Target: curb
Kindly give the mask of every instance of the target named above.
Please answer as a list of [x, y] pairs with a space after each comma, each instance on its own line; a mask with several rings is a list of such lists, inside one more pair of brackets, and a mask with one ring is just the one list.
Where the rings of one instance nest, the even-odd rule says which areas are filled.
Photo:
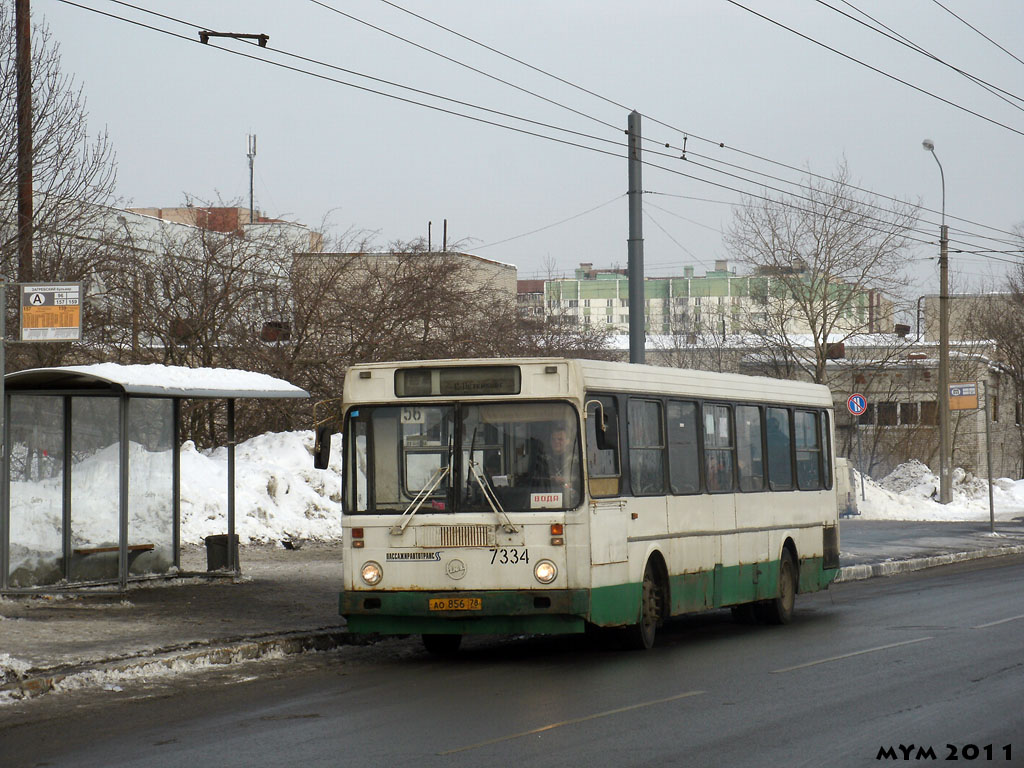
[[834, 583], [838, 583], [869, 579], [875, 577], [883, 577], [988, 557], [1024, 554], [1024, 544], [1015, 546], [996, 547], [902, 560], [890, 560], [879, 563], [842, 567]]
[[35, 697], [58, 689], [67, 690], [98, 686], [103, 683], [143, 676], [166, 676], [175, 673], [178, 665], [187, 665], [193, 668], [219, 666], [266, 658], [272, 658], [313, 651], [324, 651], [347, 645], [365, 644], [370, 641], [361, 636], [355, 636], [344, 630], [319, 630], [311, 632], [286, 634], [260, 639], [249, 639], [225, 644], [194, 647], [189, 650], [173, 649], [155, 650], [144, 656], [126, 657], [80, 665], [28, 670], [24, 678], [0, 685], [0, 698], [26, 699]]

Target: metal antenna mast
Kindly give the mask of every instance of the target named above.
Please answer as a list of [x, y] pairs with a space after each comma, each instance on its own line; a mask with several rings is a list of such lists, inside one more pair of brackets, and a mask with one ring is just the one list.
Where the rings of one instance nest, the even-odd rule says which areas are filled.
[[256, 135], [251, 133], [248, 137], [248, 156], [250, 176], [250, 224], [254, 223], [254, 185], [253, 181], [254, 173], [254, 159], [256, 155]]

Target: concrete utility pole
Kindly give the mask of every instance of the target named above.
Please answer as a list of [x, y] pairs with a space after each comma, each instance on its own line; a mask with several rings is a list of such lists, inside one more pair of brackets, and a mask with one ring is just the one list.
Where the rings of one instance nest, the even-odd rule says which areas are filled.
[[32, 152], [31, 56], [30, 49], [30, 0], [16, 0], [15, 7], [16, 12], [17, 132], [18, 226], [18, 265], [17, 278], [21, 283], [32, 280], [33, 262], [33, 207]]
[[952, 457], [950, 433], [949, 389], [949, 306], [948, 283], [948, 230], [945, 221], [945, 193], [944, 172], [935, 152], [934, 142], [926, 138], [922, 143], [923, 148], [931, 153], [939, 167], [942, 192], [942, 202], [940, 232], [940, 255], [939, 260], [940, 282], [939, 309], [939, 373], [937, 406], [939, 419], [940, 491], [939, 503], [947, 504], [952, 501], [951, 484]]
[[645, 331], [645, 306], [642, 219], [641, 115], [634, 110], [628, 117], [628, 194], [629, 216], [628, 251], [629, 350], [630, 363], [644, 363], [646, 342]]

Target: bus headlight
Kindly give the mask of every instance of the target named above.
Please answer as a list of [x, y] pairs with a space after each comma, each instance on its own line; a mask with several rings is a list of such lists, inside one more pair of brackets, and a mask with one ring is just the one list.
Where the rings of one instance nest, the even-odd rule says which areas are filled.
[[381, 581], [383, 574], [381, 566], [377, 563], [373, 561], [367, 561], [361, 568], [361, 577], [367, 585], [372, 586], [377, 584]]
[[534, 572], [535, 577], [541, 584], [549, 584], [553, 582], [557, 576], [557, 568], [555, 564], [548, 560], [541, 560], [535, 565]]

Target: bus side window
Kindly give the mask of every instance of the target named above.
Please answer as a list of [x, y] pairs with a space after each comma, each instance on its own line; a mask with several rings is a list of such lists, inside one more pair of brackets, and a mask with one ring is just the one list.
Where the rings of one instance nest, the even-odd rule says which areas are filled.
[[824, 478], [823, 486], [827, 489], [832, 489], [832, 477], [831, 446], [828, 413], [824, 411], [820, 412], [821, 432], [821, 442]]
[[726, 405], [714, 405], [704, 404], [704, 452], [708, 491], [731, 491], [734, 487], [734, 474], [733, 470], [735, 446], [733, 437], [734, 433], [731, 416], [731, 408]]
[[820, 460], [821, 447], [817, 413], [804, 411], [794, 411], [798, 486], [802, 490], [816, 490], [822, 487], [821, 479]]
[[665, 479], [664, 460], [665, 446], [662, 415], [662, 405], [660, 401], [632, 399], [629, 402], [628, 421], [630, 480], [633, 493], [637, 495], [656, 495], [665, 493]]
[[759, 491], [764, 489], [764, 465], [762, 451], [761, 411], [759, 407], [738, 405], [736, 409], [737, 459], [740, 488], [744, 491]]
[[767, 411], [766, 428], [769, 476], [769, 482], [771, 490], [791, 490], [793, 486], [792, 467], [791, 438], [788, 409], [782, 408], [776, 408], [768, 407]]
[[[620, 492], [620, 468], [618, 434], [618, 412], [616, 404], [616, 398], [607, 396], [595, 397], [587, 395], [587, 417], [585, 421], [589, 492], [592, 497], [618, 496]], [[607, 425], [600, 440], [598, 438], [602, 417]]]
[[669, 401], [667, 408], [667, 426], [671, 493], [676, 494], [686, 494], [699, 493], [701, 489], [698, 438], [698, 419], [696, 403], [691, 401]]

